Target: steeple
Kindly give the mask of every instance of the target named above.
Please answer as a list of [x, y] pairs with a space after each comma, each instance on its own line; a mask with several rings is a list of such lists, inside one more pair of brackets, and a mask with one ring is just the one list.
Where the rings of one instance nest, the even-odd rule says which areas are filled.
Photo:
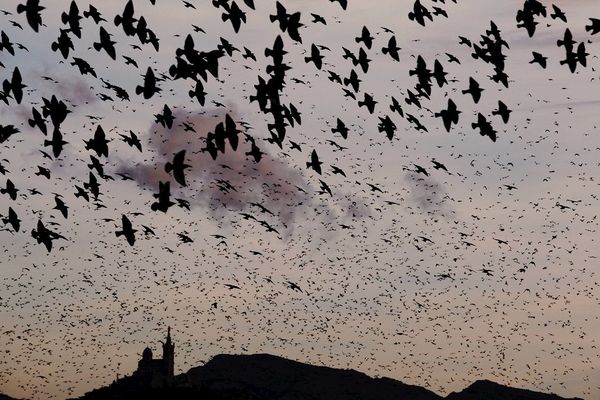
[[166, 342], [167, 345], [171, 345], [170, 327], [171, 326], [168, 326], [168, 331], [167, 335]]
[[174, 374], [174, 345], [172, 342], [170, 332], [170, 326], [168, 329], [166, 340], [163, 345], [163, 369], [165, 376], [169, 380], [173, 378]]

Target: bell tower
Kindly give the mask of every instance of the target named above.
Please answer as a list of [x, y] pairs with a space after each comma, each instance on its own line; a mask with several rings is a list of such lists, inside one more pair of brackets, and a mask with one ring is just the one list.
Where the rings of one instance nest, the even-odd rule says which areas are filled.
[[163, 344], [163, 372], [168, 381], [171, 381], [174, 376], [174, 345], [171, 340], [170, 331], [170, 327], [168, 327], [168, 331], [166, 340]]

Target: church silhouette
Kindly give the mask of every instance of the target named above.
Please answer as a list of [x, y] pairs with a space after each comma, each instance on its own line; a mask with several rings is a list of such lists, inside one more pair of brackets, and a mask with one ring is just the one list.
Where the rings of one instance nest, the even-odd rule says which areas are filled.
[[174, 345], [171, 340], [170, 327], [168, 327], [167, 336], [163, 345], [163, 350], [162, 359], [154, 359], [152, 351], [149, 347], [145, 348], [142, 354], [142, 358], [138, 363], [138, 368], [131, 377], [135, 381], [142, 387], [149, 388], [157, 388], [168, 387], [172, 385], [174, 376]]
[[[147, 347], [143, 350], [141, 359], [138, 362], [138, 368], [130, 375], [115, 379], [111, 384], [105, 387], [93, 390], [85, 394], [81, 399], [94, 400], [133, 400], [142, 399], [146, 400], [157, 399], [163, 399], [184, 398], [188, 394], [189, 390], [178, 386], [175, 380], [174, 366], [175, 346], [172, 340], [170, 327], [168, 327], [166, 339], [162, 343], [162, 358], [154, 358], [153, 352], [151, 348]], [[177, 397], [173, 397], [176, 393]]]
[[174, 379], [174, 352], [175, 346], [171, 339], [170, 330], [168, 326], [167, 336], [162, 345], [163, 349], [162, 359], [157, 359], [153, 358], [152, 348], [146, 347], [142, 353], [142, 357], [138, 362], [138, 368], [129, 376], [118, 378], [112, 382], [109, 386], [91, 391], [84, 396], [87, 399], [134, 399], [138, 395], [144, 393], [150, 393], [151, 395], [146, 394], [142, 398], [154, 398], [153, 395], [163, 390], [169, 391], [175, 386]]

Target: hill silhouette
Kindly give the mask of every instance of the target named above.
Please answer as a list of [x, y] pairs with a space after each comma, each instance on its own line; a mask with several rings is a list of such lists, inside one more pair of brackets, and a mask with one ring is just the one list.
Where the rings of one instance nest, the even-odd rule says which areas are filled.
[[[82, 400], [125, 399], [146, 399], [261, 400], [299, 400], [303, 399], [318, 400], [375, 400], [388, 399], [411, 400], [440, 400], [445, 398], [429, 390], [418, 386], [408, 385], [390, 378], [373, 378], [357, 371], [310, 365], [267, 354], [254, 355], [217, 355], [204, 365], [193, 368], [186, 373], [175, 376], [171, 387], [153, 388], [136, 387], [130, 384], [130, 376], [115, 382], [107, 387], [95, 390], [81, 397]], [[504, 386], [487, 380], [482, 380], [474, 383], [463, 391], [449, 394], [445, 399], [453, 400], [562, 400], [559, 396]]]
[[457, 393], [452, 393], [447, 396], [446, 400], [519, 400], [558, 400], [565, 399], [554, 394], [546, 394], [528, 390], [509, 387], [487, 380], [479, 380], [474, 383], [462, 391]]
[[407, 400], [435, 400], [442, 399], [438, 395], [424, 388], [413, 386], [388, 378], [372, 378], [362, 373], [352, 370], [343, 370], [306, 364], [266, 354], [256, 355], [219, 355], [203, 366], [194, 368], [181, 377], [181, 383], [197, 388], [208, 388], [212, 389], [231, 388], [238, 390], [247, 390], [265, 399], [353, 399], [364, 399], [403, 398]]

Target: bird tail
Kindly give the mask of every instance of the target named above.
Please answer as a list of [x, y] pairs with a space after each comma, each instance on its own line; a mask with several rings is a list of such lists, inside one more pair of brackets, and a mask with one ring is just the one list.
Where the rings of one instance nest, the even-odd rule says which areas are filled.
[[139, 95], [144, 92], [144, 88], [143, 87], [138, 85], [135, 90], [136, 94]]
[[312, 162], [306, 162], [307, 168], [311, 168], [312, 166]]
[[17, 7], [17, 13], [21, 14], [22, 13], [26, 11], [26, 9], [25, 5], [21, 4], [20, 3]]
[[389, 50], [388, 48], [382, 48], [382, 51], [384, 55], [388, 54]]
[[122, 23], [122, 17], [120, 15], [116, 15], [118, 16], [115, 16], [114, 21], [115, 25], [118, 26]]
[[169, 162], [168, 161], [165, 165], [165, 171], [168, 173], [172, 171], [173, 169], [173, 165]]
[[159, 51], [159, 39], [155, 37], [153, 38], [151, 38], [150, 41], [156, 51]]
[[123, 235], [125, 233], [122, 231], [116, 231], [115, 233], [117, 238], [118, 237], [119, 237]]
[[97, 42], [95, 42], [94, 41], [93, 46], [96, 51], [100, 51], [102, 48], [102, 44]]
[[69, 17], [66, 12], [63, 12], [61, 15], [61, 19], [64, 25], [65, 24], [68, 22]]

